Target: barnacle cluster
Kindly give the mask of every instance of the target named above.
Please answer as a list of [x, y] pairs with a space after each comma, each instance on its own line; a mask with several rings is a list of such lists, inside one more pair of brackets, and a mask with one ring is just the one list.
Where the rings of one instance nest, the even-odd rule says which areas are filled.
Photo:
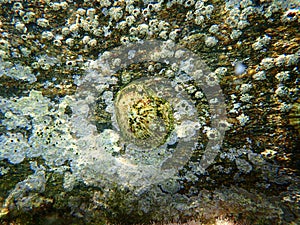
[[207, 224], [217, 223], [214, 218], [221, 217], [243, 224], [299, 224], [299, 216], [299, 78], [300, 44], [299, 39], [299, 1], [211, 0], [170, 0], [166, 1], [132, 0], [58, 1], [46, 0], [22, 1], [0, 0], [0, 224], [35, 224], [39, 221], [62, 223], [76, 224], [93, 223], [132, 224], [157, 222], [198, 220]]

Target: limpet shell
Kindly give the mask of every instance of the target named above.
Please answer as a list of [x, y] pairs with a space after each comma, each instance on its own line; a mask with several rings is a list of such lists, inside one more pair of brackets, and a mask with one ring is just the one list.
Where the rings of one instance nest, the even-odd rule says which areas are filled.
[[[164, 143], [166, 139], [174, 127], [173, 111], [169, 102], [171, 96], [174, 97], [164, 91], [165, 82], [160, 79], [151, 80], [143, 79], [142, 80], [133, 82], [128, 85], [119, 91], [118, 95], [115, 101], [115, 107], [116, 115], [120, 130], [123, 137], [126, 141], [131, 141], [139, 146], [150, 147], [158, 146]], [[157, 89], [162, 89], [164, 98], [160, 98], [155, 94]]]

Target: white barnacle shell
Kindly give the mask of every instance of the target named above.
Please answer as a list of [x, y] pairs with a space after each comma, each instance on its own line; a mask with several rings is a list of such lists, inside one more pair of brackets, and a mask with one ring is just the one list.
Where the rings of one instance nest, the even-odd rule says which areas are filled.
[[43, 18], [39, 18], [38, 20], [37, 18], [37, 25], [42, 27], [46, 27], [49, 26], [49, 21], [47, 19]]
[[120, 7], [111, 7], [109, 10], [109, 15], [111, 16], [112, 20], [119, 21], [123, 16], [123, 9]]
[[280, 72], [275, 75], [276, 79], [277, 79], [281, 82], [288, 80], [290, 77], [289, 71], [283, 71], [281, 72]]
[[210, 86], [214, 86], [218, 84], [219, 83], [219, 79], [216, 75], [215, 73], [210, 73], [206, 78], [206, 83]]
[[266, 79], [266, 75], [265, 71], [260, 71], [256, 73], [252, 76], [254, 80], [265, 80]]
[[218, 42], [218, 41], [215, 37], [209, 36], [210, 37], [206, 37], [205, 42], [206, 46], [209, 47], [214, 47]]
[[250, 119], [249, 116], [248, 116], [243, 113], [237, 117], [237, 119], [239, 122], [241, 126], [247, 125], [246, 124], [249, 120]]

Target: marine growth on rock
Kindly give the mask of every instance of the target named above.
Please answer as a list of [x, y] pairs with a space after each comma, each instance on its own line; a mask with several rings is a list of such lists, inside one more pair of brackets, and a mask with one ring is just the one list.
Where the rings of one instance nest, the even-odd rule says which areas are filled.
[[24, 1], [0, 0], [0, 224], [39, 224], [40, 222], [62, 224], [151, 224], [155, 222], [162, 224], [186, 222], [204, 224], [234, 223], [241, 224], [298, 224], [300, 206], [299, 173], [299, 67], [300, 55], [299, 38], [300, 6], [297, 0], [280, 1], [228, 0], [172, 0], [162, 1], [134, 0], [56, 1], [46, 0]]

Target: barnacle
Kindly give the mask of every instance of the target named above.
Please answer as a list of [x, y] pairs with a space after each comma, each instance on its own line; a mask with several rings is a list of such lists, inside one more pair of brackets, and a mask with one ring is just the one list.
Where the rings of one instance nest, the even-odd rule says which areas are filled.
[[[239, 224], [255, 223], [272, 224], [298, 223], [299, 207], [299, 156], [298, 152], [299, 112], [299, 31], [298, 0], [272, 1], [229, 0], [225, 1], [182, 1], [176, 0], [162, 1], [136, 0], [66, 1], [15, 1], [2, 0], [0, 10], [0, 177], [0, 220], [6, 224], [40, 221], [47, 223], [148, 224], [156, 221], [163, 222], [169, 220], [182, 222], [191, 218], [212, 224], [215, 217], [232, 218]], [[66, 211], [58, 221], [53, 221], [53, 211]], [[76, 219], [67, 222], [64, 217], [68, 214]]]

